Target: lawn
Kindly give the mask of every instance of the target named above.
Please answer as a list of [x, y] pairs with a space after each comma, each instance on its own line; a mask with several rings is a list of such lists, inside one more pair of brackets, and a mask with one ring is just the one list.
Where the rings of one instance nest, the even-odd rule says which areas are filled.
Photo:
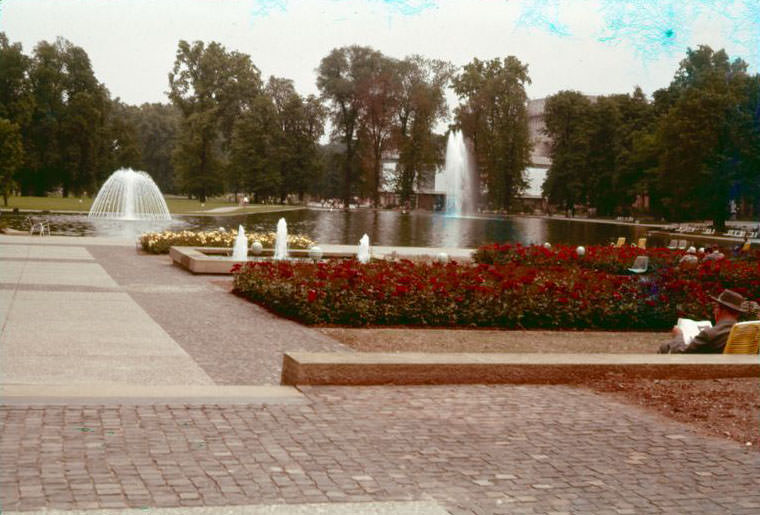
[[[298, 206], [274, 205], [251, 205], [244, 207], [240, 207], [236, 204], [228, 202], [222, 199], [210, 199], [202, 205], [199, 201], [173, 196], [165, 197], [169, 211], [173, 214], [213, 214], [217, 216], [229, 214], [238, 214], [280, 211], [298, 209]], [[13, 196], [9, 198], [8, 206], [1, 206], [5, 210], [10, 210], [16, 208], [20, 210], [42, 210], [62, 212], [69, 211], [89, 212], [93, 199], [88, 197], [76, 198], [17, 196]], [[234, 208], [229, 211], [208, 213], [209, 211], [218, 208]]]

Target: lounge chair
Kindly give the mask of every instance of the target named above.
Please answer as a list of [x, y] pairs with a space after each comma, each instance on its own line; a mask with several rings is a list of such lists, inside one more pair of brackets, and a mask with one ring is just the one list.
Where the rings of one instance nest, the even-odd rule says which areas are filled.
[[687, 249], [689, 245], [687, 240], [679, 240], [677, 248], [680, 250], [685, 250]]
[[629, 271], [636, 274], [641, 274], [646, 272], [648, 268], [649, 261], [649, 257], [644, 255], [639, 255], [641, 256], [637, 256], [631, 268], [628, 268]]
[[677, 239], [671, 239], [670, 242], [667, 247], [668, 249], [675, 250], [679, 247], [678, 246], [679, 243]]
[[760, 346], [760, 321], [739, 322], [733, 326], [729, 335], [728, 340], [723, 352], [725, 354], [758, 354]]
[[638, 248], [642, 249], [646, 249], [646, 245], [647, 239], [645, 238], [639, 238], [637, 244]]
[[626, 238], [624, 237], [619, 237], [616, 242], [615, 247], [619, 248], [624, 246], [626, 241]]

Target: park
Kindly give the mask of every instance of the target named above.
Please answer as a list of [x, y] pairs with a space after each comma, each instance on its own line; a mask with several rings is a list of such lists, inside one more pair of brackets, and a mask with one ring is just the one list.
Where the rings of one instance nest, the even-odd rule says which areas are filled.
[[[376, 47], [320, 40], [303, 17], [346, 31], [333, 2], [256, 4], [253, 26], [304, 31], [321, 53], [300, 80], [301, 60], [286, 61], [296, 80], [271, 75], [266, 53], [235, 38], [237, 7], [189, 2], [214, 28], [212, 37], [174, 38], [151, 90], [161, 98], [134, 96], [100, 59], [102, 48], [70, 42], [76, 16], [58, 18], [54, 35], [21, 23], [22, 16], [41, 16], [41, 2], [3, 4], [0, 38], [0, 508], [3, 513], [268, 514], [755, 513], [760, 509], [760, 358], [760, 78], [752, 55], [725, 38], [709, 42], [696, 20], [723, 15], [705, 2], [702, 12], [679, 8], [691, 40], [667, 27], [669, 54], [648, 57], [653, 71], [639, 82], [590, 90], [584, 74], [543, 72], [542, 59], [515, 34], [597, 56], [626, 56], [641, 44], [630, 32], [613, 49], [597, 36], [582, 50], [571, 45], [586, 36], [556, 34], [582, 22], [571, 6], [543, 12], [528, 1], [485, 7], [469, 2], [359, 2], [349, 19], [376, 27]], [[392, 46], [409, 27], [435, 34], [452, 13], [516, 48], [491, 59], [485, 50], [438, 60]], [[95, 7], [81, 19], [132, 18], [125, 1]], [[141, 25], [171, 19], [163, 6], [140, 1]], [[649, 27], [666, 12], [654, 5], [626, 14]], [[497, 13], [515, 22], [515, 33], [490, 33], [488, 20]], [[622, 22], [599, 0], [597, 16], [608, 32]], [[543, 33], [544, 20], [565, 13], [569, 24]], [[364, 17], [381, 12], [388, 23], [373, 26]], [[577, 66], [599, 71], [596, 63], [578, 58]], [[176, 23], [196, 24], [182, 13]]]

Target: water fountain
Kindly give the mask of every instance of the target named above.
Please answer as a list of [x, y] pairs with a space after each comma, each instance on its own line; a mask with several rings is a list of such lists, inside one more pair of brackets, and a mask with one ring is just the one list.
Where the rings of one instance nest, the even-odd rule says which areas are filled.
[[239, 225], [238, 233], [237, 234], [234, 243], [232, 255], [232, 258], [237, 261], [246, 261], [248, 257], [248, 244], [247, 239], [243, 225]]
[[287, 259], [288, 255], [287, 240], [287, 224], [285, 218], [279, 218], [277, 225], [273, 260], [282, 260]]
[[446, 200], [445, 213], [450, 216], [461, 216], [473, 213], [475, 209], [475, 194], [473, 170], [468, 150], [461, 131], [451, 131], [448, 137], [443, 178], [445, 182]]
[[88, 216], [92, 218], [98, 218], [124, 220], [171, 220], [167, 205], [163, 196], [152, 178], [145, 172], [128, 169], [119, 169], [108, 178], [99, 191], [93, 203]]
[[357, 256], [357, 260], [361, 263], [365, 264], [370, 261], [369, 244], [369, 236], [365, 233], [360, 240], [358, 248]]

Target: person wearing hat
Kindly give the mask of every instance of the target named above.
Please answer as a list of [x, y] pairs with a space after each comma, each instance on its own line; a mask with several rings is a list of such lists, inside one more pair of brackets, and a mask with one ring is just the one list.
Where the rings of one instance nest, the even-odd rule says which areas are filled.
[[691, 342], [687, 344], [679, 328], [673, 327], [673, 338], [660, 346], [659, 353], [722, 353], [733, 325], [737, 323], [739, 316], [746, 312], [745, 303], [745, 297], [731, 290], [726, 289], [717, 297], [711, 297], [715, 302], [713, 308], [713, 313], [715, 320], [715, 325], [701, 331]]

